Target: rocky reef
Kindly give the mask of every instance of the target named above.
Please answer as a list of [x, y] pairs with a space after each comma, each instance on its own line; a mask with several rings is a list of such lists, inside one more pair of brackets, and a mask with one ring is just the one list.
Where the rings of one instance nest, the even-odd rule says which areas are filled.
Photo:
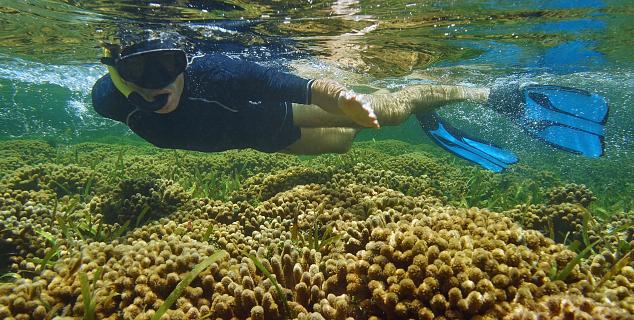
[[[0, 162], [0, 248], [3, 254], [0, 317], [4, 319], [51, 319], [57, 316], [92, 319], [427, 319], [631, 319], [634, 314], [633, 212], [614, 212], [595, 204], [601, 200], [589, 187], [564, 180], [551, 173], [522, 168], [501, 176], [447, 160], [446, 156], [397, 142], [360, 143], [349, 154], [301, 158], [245, 150], [211, 155], [159, 150], [149, 147], [90, 144], [54, 148], [38, 141], [12, 141], [1, 144], [0, 151], [14, 160]], [[222, 252], [213, 262], [208, 257]]]

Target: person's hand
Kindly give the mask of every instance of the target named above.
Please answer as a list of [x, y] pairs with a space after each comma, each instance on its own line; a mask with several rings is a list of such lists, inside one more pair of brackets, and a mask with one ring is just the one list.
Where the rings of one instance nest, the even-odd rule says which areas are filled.
[[380, 128], [380, 125], [375, 114], [370, 102], [370, 100], [366, 95], [360, 94], [350, 91], [344, 91], [346, 92], [341, 92], [337, 101], [341, 112], [356, 123], [364, 127], [371, 128]]

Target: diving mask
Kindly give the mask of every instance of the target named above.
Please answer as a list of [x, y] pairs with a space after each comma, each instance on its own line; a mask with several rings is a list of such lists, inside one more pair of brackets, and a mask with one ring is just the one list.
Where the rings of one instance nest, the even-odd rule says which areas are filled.
[[101, 62], [107, 65], [114, 67], [118, 72], [122, 79], [135, 84], [142, 88], [153, 89], [160, 89], [170, 84], [184, 71], [187, 66], [187, 58], [185, 52], [180, 49], [156, 49], [154, 50], [133, 53], [128, 55], [116, 57], [109, 56], [102, 58]]
[[[107, 48], [103, 48], [105, 57], [101, 58], [101, 62], [106, 65], [115, 86], [131, 103], [144, 110], [149, 111], [156, 111], [163, 107], [167, 102], [168, 94], [163, 94], [158, 96], [152, 101], [146, 101], [142, 96], [127, 85], [125, 81], [131, 82], [143, 88], [152, 89], [158, 89], [163, 88], [173, 82], [184, 71], [187, 66], [187, 58], [185, 52], [179, 49], [164, 49], [160, 48], [151, 50], [121, 54], [114, 52]], [[126, 53], [125, 50], [121, 53]]]

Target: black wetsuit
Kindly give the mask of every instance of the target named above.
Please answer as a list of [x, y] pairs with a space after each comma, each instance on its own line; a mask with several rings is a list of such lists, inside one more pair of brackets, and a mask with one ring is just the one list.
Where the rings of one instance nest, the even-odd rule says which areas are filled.
[[177, 108], [170, 113], [161, 114], [139, 110], [116, 89], [108, 74], [101, 78], [95, 84], [92, 91], [93, 108], [101, 115], [124, 123], [138, 135], [158, 147], [183, 149], [210, 152], [234, 149], [252, 148], [266, 152], [275, 152], [283, 149], [300, 138], [300, 129], [293, 125], [292, 103], [310, 104], [310, 80], [264, 67], [257, 64], [216, 54], [196, 58], [186, 69], [184, 91]]

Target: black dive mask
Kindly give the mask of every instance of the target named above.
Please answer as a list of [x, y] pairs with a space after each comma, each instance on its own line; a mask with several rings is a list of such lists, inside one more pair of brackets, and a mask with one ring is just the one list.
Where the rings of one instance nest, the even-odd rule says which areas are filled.
[[150, 89], [158, 89], [163, 88], [173, 82], [186, 68], [188, 63], [186, 55], [184, 51], [180, 49], [157, 49], [130, 54], [117, 58], [108, 57], [102, 58], [102, 63], [113, 66], [118, 72], [122, 79], [126, 81], [131, 82], [143, 88]]

